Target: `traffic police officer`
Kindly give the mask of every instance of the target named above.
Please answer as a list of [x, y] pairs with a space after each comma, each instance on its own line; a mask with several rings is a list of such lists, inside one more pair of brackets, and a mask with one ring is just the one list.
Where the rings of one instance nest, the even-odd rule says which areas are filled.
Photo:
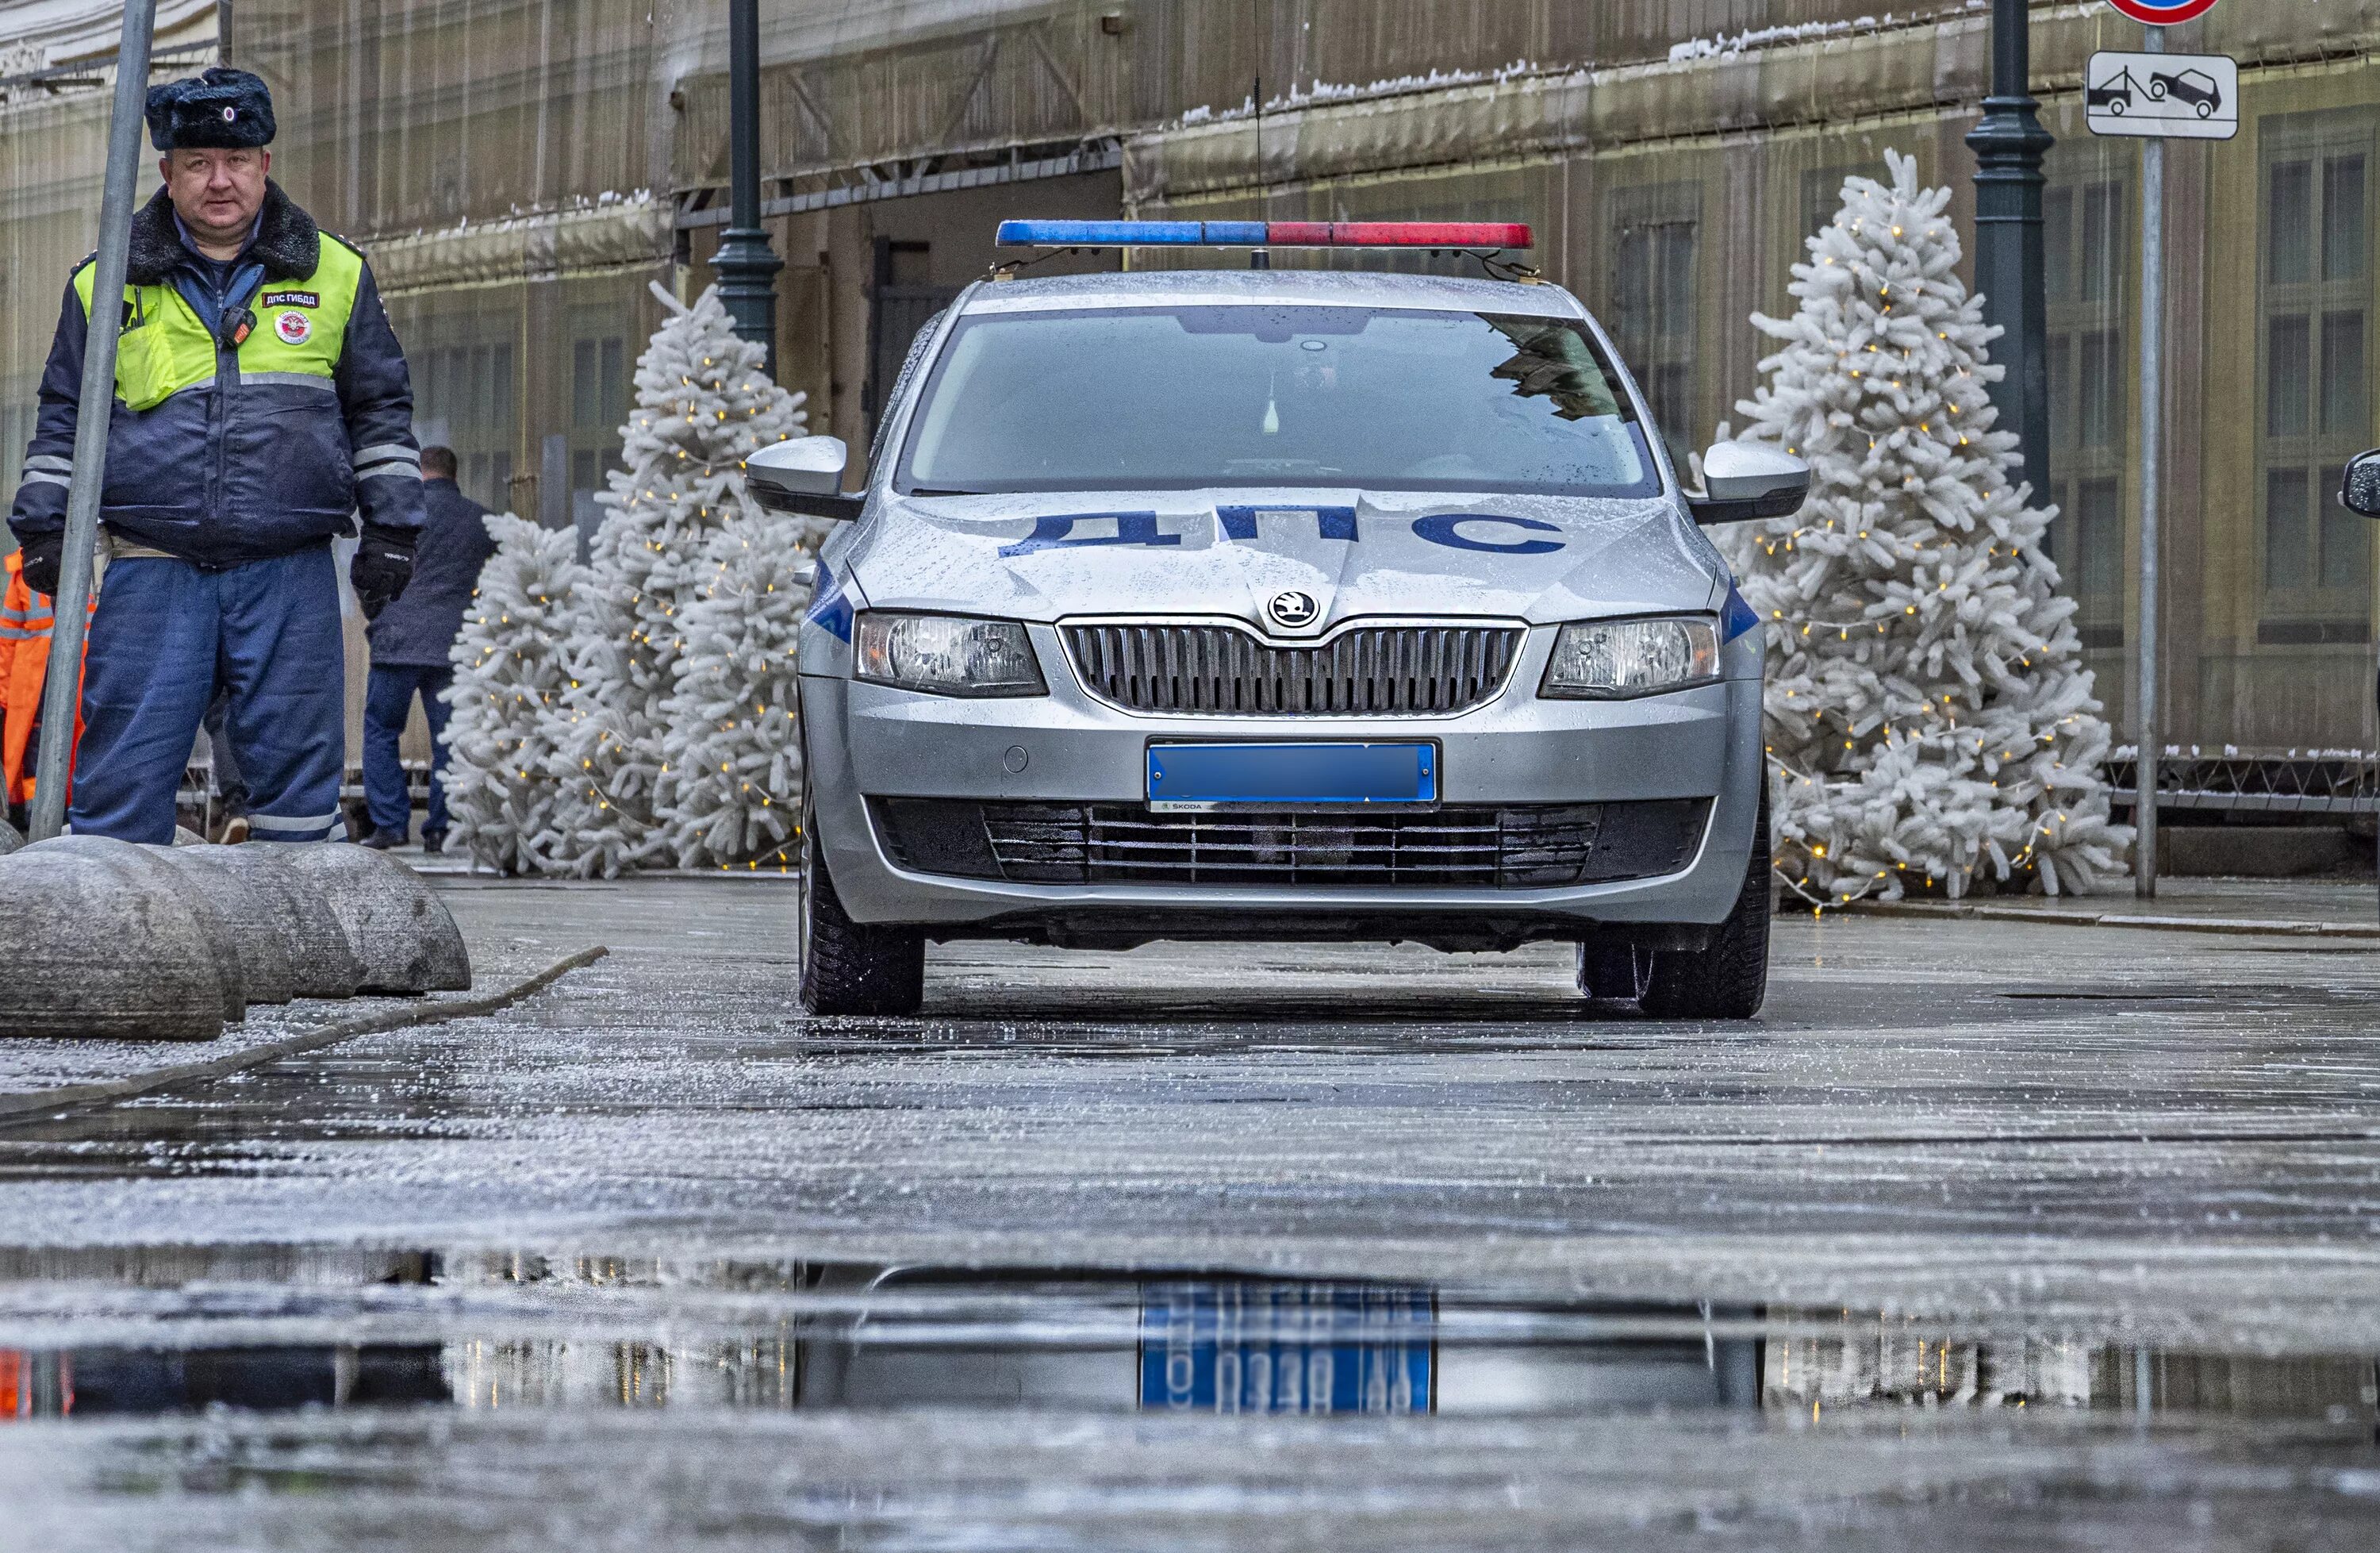
[[337, 820], [344, 764], [344, 647], [332, 542], [361, 509], [361, 544], [349, 572], [363, 613], [371, 618], [406, 587], [424, 509], [407, 370], [363, 255], [319, 227], [268, 176], [275, 121], [265, 83], [248, 72], [220, 68], [152, 90], [146, 113], [166, 185], [135, 217], [121, 306], [93, 306], [89, 261], [73, 276], [40, 390], [38, 422], [11, 520], [33, 590], [56, 589], [86, 338], [93, 321], [120, 330], [101, 513], [108, 564], [91, 632], [70, 815], [73, 831], [160, 844], [173, 838], [176, 793], [201, 719], [219, 682], [230, 692], [230, 736], [249, 783], [252, 834], [258, 841], [321, 841]]

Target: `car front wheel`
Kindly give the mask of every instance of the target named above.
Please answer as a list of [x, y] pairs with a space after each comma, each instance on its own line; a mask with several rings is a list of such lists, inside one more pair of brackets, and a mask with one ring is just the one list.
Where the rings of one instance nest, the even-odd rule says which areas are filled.
[[1639, 1006], [1645, 1014], [1667, 1018], [1747, 1020], [1758, 1013], [1765, 1000], [1771, 909], [1769, 807], [1765, 772], [1754, 842], [1740, 895], [1728, 917], [1713, 930], [1706, 947], [1699, 950], [1657, 950]]
[[917, 929], [856, 923], [844, 911], [816, 844], [814, 805], [806, 793], [803, 805], [803, 869], [796, 929], [800, 972], [798, 997], [803, 1008], [813, 1015], [907, 1016], [918, 1012], [923, 994], [924, 936]]

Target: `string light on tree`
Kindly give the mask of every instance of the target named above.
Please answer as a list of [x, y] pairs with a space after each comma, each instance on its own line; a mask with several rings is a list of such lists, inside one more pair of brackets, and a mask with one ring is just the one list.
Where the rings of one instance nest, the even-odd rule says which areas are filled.
[[[552, 794], [534, 832], [508, 838], [515, 868], [602, 877], [675, 861], [668, 752], [670, 704], [686, 654], [683, 613], [718, 574], [705, 549], [734, 520], [760, 518], [746, 493], [743, 460], [758, 448], [804, 433], [803, 397], [784, 392], [766, 376], [763, 348], [737, 339], [714, 288], [688, 307], [655, 285], [665, 317], [637, 365], [637, 406], [622, 431], [625, 465], [595, 498], [605, 516], [556, 620], [561, 680], [540, 706], [541, 728], [520, 746], [543, 754], [542, 776]], [[778, 526], [782, 544], [798, 547], [808, 531], [796, 524]], [[789, 720], [773, 736], [792, 739]]]
[[[2110, 736], [2043, 539], [2056, 509], [2029, 507], [2030, 487], [2010, 484], [2017, 438], [1993, 428], [1997, 412], [1977, 387], [1998, 378], [1985, 351], [1996, 333], [1955, 274], [1961, 253], [1945, 189], [1923, 189], [1912, 159], [1888, 152], [1888, 181], [1846, 179], [1840, 214], [1807, 243], [1811, 261], [1793, 266], [1794, 315], [1754, 322], [1781, 347], [1760, 365], [1767, 380], [1738, 410], [1752, 419], [1744, 437], [1795, 449], [1814, 466], [1812, 497], [1797, 517], [1748, 526], [1731, 543], [1743, 596], [1772, 628], [1767, 707], [1781, 874], [1810, 901], [1824, 904], [1938, 886], [1955, 898], [1980, 887], [2023, 886], [2053, 893], [2084, 893], [2125, 871], [2131, 831], [2108, 821], [2108, 793], [2099, 774]], [[1863, 373], [1847, 363], [1881, 357], [1892, 372]]]
[[456, 838], [476, 861], [508, 874], [533, 867], [527, 845], [548, 827], [557, 789], [550, 773], [557, 706], [571, 686], [565, 645], [565, 602], [574, 594], [579, 574], [575, 530], [548, 531], [509, 513], [485, 519], [498, 549], [482, 569], [475, 598], [450, 655], [455, 673], [443, 697], [451, 707], [446, 791]]
[[686, 608], [679, 673], [664, 713], [665, 773], [661, 790], [669, 847], [680, 867], [788, 867], [794, 861], [802, 773], [797, 728], [796, 641], [809, 598], [808, 566], [827, 524], [772, 514], [735, 518], [705, 546], [702, 561], [711, 579]]

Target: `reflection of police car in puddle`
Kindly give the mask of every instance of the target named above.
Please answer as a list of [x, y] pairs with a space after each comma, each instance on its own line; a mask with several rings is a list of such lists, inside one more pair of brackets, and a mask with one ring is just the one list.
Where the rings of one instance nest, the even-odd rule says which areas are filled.
[[[1180, 271], [979, 283], [923, 332], [894, 390], [865, 495], [838, 496], [844, 450], [830, 437], [788, 442], [752, 459], [755, 492], [779, 507], [857, 519], [824, 546], [801, 657], [807, 771], [802, 998], [816, 1012], [907, 1012], [919, 1006], [925, 942], [992, 937], [1096, 948], [1172, 939], [1411, 940], [1456, 950], [1578, 942], [1583, 989], [1681, 1016], [1749, 1017], [1762, 1001], [1769, 906], [1761, 717], [1762, 633], [1696, 524], [1792, 511], [1809, 478], [1798, 459], [1744, 445], [1711, 450], [1706, 495], [1685, 493], [1604, 332], [1559, 287], [1503, 281], [1302, 272]], [[1379, 239], [1377, 229], [1013, 222], [1002, 241], [1061, 247], [1203, 238], [1254, 246]], [[1525, 228], [1394, 228], [1413, 247], [1520, 246]]]

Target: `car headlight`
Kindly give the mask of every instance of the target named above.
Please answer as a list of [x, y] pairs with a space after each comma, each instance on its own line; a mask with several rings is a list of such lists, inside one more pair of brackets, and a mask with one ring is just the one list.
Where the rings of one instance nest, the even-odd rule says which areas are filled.
[[1578, 622], [1561, 627], [1539, 693], [1546, 698], [1614, 700], [1655, 694], [1715, 681], [1719, 674], [1719, 643], [1716, 620], [1705, 617]]
[[1026, 628], [1016, 621], [938, 615], [870, 611], [858, 616], [856, 633], [856, 678], [862, 681], [937, 694], [969, 697], [1043, 696], [1048, 691]]

